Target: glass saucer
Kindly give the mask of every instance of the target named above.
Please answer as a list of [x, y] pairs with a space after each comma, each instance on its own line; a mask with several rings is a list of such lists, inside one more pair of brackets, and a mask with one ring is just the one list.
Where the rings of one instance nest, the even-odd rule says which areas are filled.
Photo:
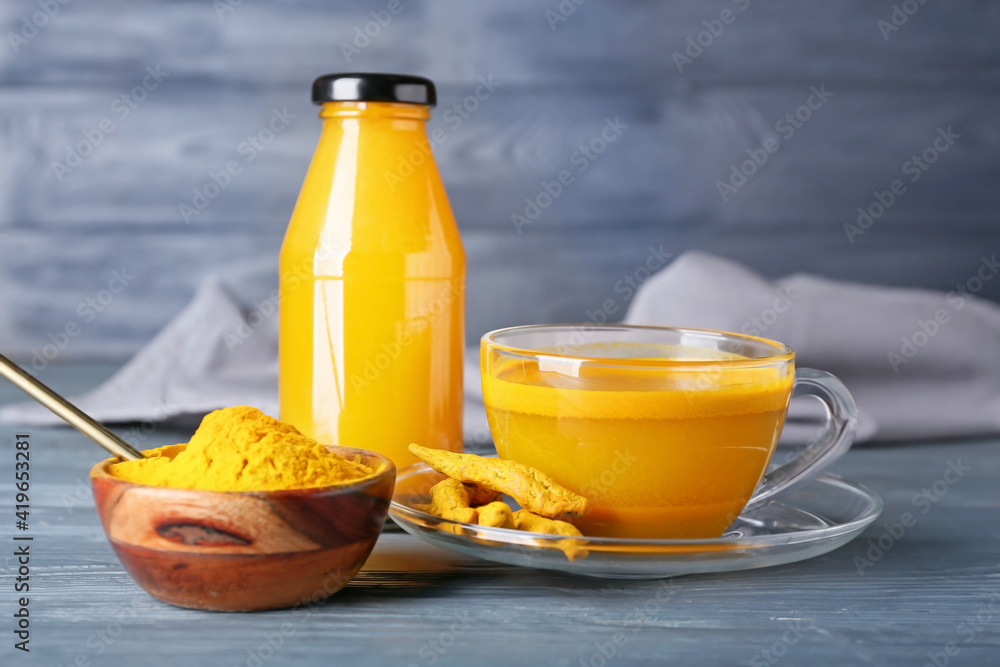
[[773, 566], [804, 560], [835, 550], [853, 539], [878, 517], [884, 507], [880, 498], [861, 484], [825, 473], [774, 503], [742, 514], [722, 537], [713, 539], [633, 539], [596, 537], [575, 539], [509, 529], [485, 527], [442, 519], [413, 506], [428, 502], [428, 489], [444, 477], [421, 462], [403, 469], [398, 476], [389, 515], [405, 531], [436, 546], [468, 556], [512, 565], [557, 570], [578, 575], [608, 578], [660, 578], [691, 574], [732, 571]]

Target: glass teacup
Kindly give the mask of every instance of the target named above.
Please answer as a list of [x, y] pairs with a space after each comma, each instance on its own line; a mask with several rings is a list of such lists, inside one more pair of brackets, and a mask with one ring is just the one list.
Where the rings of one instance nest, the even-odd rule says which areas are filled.
[[[831, 374], [808, 369], [794, 370], [794, 352], [782, 343], [740, 334], [706, 330], [618, 325], [536, 325], [491, 331], [481, 339], [481, 371], [486, 412], [499, 456], [535, 467], [591, 500], [592, 512], [575, 522], [586, 535], [644, 538], [712, 538], [720, 536], [743, 510], [766, 503], [812, 478], [850, 447], [856, 426], [856, 407], [845, 387]], [[821, 436], [791, 460], [765, 475], [783, 426], [789, 399], [801, 395], [817, 396], [828, 408]]]

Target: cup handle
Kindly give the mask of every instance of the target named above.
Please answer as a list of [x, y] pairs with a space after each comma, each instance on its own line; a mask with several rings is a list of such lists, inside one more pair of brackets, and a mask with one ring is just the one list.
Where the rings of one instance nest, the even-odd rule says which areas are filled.
[[825, 422], [819, 435], [791, 460], [765, 475], [743, 511], [755, 509], [772, 502], [775, 498], [801, 486], [812, 479], [849, 449], [853, 441], [857, 426], [857, 410], [855, 402], [843, 383], [832, 374], [812, 369], [797, 369], [791, 399], [802, 396], [816, 396], [827, 407]]

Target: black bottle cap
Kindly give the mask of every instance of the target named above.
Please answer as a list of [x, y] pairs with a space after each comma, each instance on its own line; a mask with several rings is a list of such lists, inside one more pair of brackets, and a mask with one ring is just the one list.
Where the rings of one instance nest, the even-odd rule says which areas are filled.
[[390, 102], [416, 104], [434, 106], [436, 102], [436, 93], [433, 81], [419, 76], [375, 73], [340, 73], [321, 76], [314, 81], [312, 89], [312, 101], [317, 104], [338, 101], [379, 102]]

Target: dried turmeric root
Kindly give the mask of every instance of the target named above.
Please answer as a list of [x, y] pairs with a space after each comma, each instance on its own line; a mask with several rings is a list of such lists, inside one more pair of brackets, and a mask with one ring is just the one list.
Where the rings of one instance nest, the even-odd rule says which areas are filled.
[[488, 458], [427, 448], [411, 443], [408, 450], [437, 471], [467, 484], [476, 484], [510, 496], [526, 509], [545, 517], [570, 516], [582, 516], [588, 511], [587, 499], [561, 486], [547, 475], [528, 466], [509, 460]]
[[[564, 536], [574, 538], [583, 538], [582, 533], [573, 525], [568, 522], [550, 519], [543, 517], [523, 509], [513, 512], [514, 525], [517, 529], [532, 532]], [[553, 546], [562, 550], [570, 561], [587, 556], [588, 551], [580, 546], [581, 541], [573, 539], [554, 541]]]
[[478, 523], [483, 526], [505, 528], [516, 528], [511, 508], [504, 501], [495, 501], [478, 508]]
[[501, 493], [477, 484], [472, 484], [466, 483], [464, 486], [469, 496], [469, 505], [472, 507], [478, 507], [490, 504], [501, 499]]
[[448, 478], [434, 485], [430, 490], [431, 503], [429, 509], [430, 513], [442, 518], [463, 523], [476, 523], [478, 518], [478, 511], [470, 506], [468, 493], [462, 483], [454, 479]]

